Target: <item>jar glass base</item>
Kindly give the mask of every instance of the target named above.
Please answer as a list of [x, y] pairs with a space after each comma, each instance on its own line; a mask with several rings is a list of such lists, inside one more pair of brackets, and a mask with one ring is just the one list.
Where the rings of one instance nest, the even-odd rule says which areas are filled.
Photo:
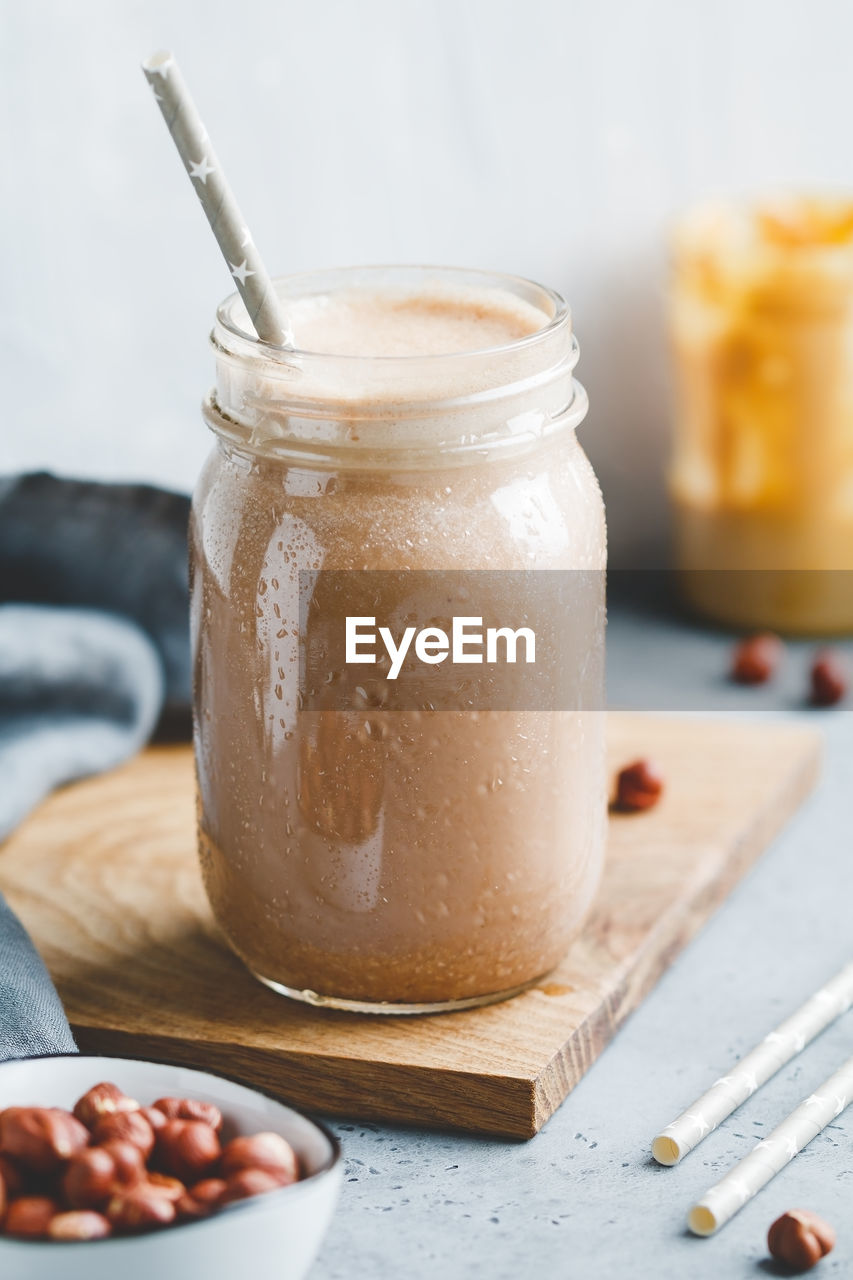
[[308, 989], [291, 988], [250, 968], [252, 975], [270, 989], [281, 995], [314, 1007], [333, 1009], [346, 1012], [379, 1015], [423, 1015], [455, 1012], [500, 1002], [525, 992], [541, 980], [541, 975], [515, 987], [496, 992], [454, 1000], [420, 1003], [401, 1003], [390, 1001], [376, 1001], [356, 1000], [318, 993]]

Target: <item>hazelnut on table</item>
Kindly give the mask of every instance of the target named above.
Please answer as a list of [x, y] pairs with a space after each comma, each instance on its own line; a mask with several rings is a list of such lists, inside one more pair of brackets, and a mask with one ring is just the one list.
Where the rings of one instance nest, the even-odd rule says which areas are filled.
[[791, 1210], [779, 1217], [771, 1226], [768, 1233], [768, 1248], [772, 1257], [794, 1271], [804, 1271], [810, 1269], [834, 1248], [836, 1237], [834, 1229], [816, 1214], [807, 1210]]
[[619, 812], [638, 812], [652, 808], [657, 804], [664, 790], [664, 779], [654, 764], [646, 759], [639, 759], [622, 768], [617, 776], [616, 787], [616, 795], [612, 806]]
[[783, 645], [778, 636], [771, 632], [763, 632], [745, 638], [737, 644], [732, 654], [731, 669], [731, 677], [735, 682], [748, 685], [766, 684], [775, 674], [783, 654]]
[[849, 679], [846, 665], [840, 655], [832, 649], [826, 649], [816, 652], [810, 672], [812, 706], [825, 707], [836, 705], [846, 696]]

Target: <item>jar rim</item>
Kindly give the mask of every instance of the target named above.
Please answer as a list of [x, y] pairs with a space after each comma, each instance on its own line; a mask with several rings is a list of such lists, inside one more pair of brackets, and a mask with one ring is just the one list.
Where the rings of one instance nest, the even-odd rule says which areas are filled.
[[216, 307], [217, 324], [242, 345], [246, 353], [260, 354], [275, 360], [292, 360], [295, 356], [301, 364], [309, 363], [319, 368], [335, 363], [351, 368], [373, 366], [403, 370], [437, 362], [460, 361], [522, 352], [546, 341], [562, 328], [571, 327], [571, 309], [558, 291], [521, 275], [476, 268], [406, 263], [400, 264], [370, 264], [337, 268], [323, 268], [274, 277], [271, 282], [280, 299], [290, 297], [295, 300], [310, 295], [310, 291], [299, 287], [326, 284], [328, 290], [354, 287], [371, 279], [388, 284], [389, 276], [410, 277], [409, 286], [415, 289], [418, 276], [422, 285], [429, 281], [446, 285], [471, 285], [510, 293], [548, 314], [546, 308], [551, 308], [551, 316], [543, 326], [512, 341], [494, 346], [442, 353], [406, 355], [357, 355], [315, 351], [291, 345], [270, 343], [239, 322], [235, 315], [242, 312], [248, 322], [245, 305], [237, 291], [229, 295]]

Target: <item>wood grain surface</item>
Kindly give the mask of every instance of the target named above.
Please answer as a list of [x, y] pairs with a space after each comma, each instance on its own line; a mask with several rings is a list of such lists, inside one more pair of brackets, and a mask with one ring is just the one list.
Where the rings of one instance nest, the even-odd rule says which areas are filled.
[[533, 1135], [566, 1097], [663, 971], [808, 794], [818, 772], [819, 740], [812, 731], [771, 721], [755, 726], [718, 718], [703, 722], [619, 713], [608, 717], [613, 768], [640, 754], [654, 756], [668, 779], [665, 797], [654, 811], [611, 818], [607, 867], [600, 897], [584, 932], [559, 968], [539, 985], [510, 1001], [472, 1011], [413, 1018], [370, 1017], [309, 1008], [275, 995], [254, 980], [225, 946], [210, 915], [196, 863], [192, 758], [189, 747], [151, 749], [121, 770], [71, 786], [51, 797], [0, 850], [0, 886], [39, 946], [65, 1004], [82, 1051], [155, 1058], [220, 1071], [314, 1111], [525, 1138]]

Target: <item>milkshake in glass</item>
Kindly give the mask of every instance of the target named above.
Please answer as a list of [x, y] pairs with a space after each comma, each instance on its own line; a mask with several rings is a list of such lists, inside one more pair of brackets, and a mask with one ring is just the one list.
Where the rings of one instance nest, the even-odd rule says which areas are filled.
[[[217, 920], [230, 944], [256, 976], [279, 992], [318, 1004], [391, 1013], [459, 1008], [511, 995], [546, 974], [562, 958], [586, 916], [600, 879], [606, 827], [603, 670], [605, 526], [600, 490], [575, 434], [587, 402], [572, 374], [577, 355], [568, 309], [558, 295], [519, 278], [451, 269], [370, 268], [312, 273], [275, 282], [294, 349], [272, 347], [254, 337], [239, 297], [222, 304], [212, 335], [218, 378], [204, 410], [216, 442], [194, 495], [192, 526], [192, 611], [200, 847], [205, 884]], [[299, 673], [306, 581], [328, 569], [387, 572], [390, 592], [413, 570], [587, 571], [597, 584], [576, 621], [590, 639], [578, 671], [579, 705], [568, 709], [381, 708], [322, 710], [303, 705]]]

